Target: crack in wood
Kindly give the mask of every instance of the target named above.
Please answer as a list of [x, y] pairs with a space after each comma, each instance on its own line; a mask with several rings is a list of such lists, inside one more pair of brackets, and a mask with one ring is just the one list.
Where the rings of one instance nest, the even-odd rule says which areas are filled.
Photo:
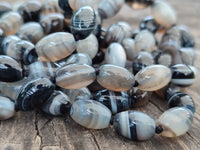
[[90, 130], [89, 131], [90, 135], [91, 134], [94, 141], [98, 149], [99, 150], [101, 150], [100, 146], [97, 139], [96, 138], [95, 134]]
[[198, 142], [198, 145], [200, 145], [200, 141], [194, 137], [188, 132], [186, 134], [192, 138], [197, 144]]
[[40, 133], [38, 126], [38, 114], [36, 110], [35, 113], [35, 118], [34, 116], [35, 121], [34, 122], [36, 134], [36, 139], [38, 135], [39, 139], [40, 137], [40, 147], [39, 145], [40, 149], [41, 150], [42, 150], [43, 141], [42, 136]]
[[164, 112], [165, 110], [157, 105], [150, 99], [149, 102], [156, 107], [159, 111]]

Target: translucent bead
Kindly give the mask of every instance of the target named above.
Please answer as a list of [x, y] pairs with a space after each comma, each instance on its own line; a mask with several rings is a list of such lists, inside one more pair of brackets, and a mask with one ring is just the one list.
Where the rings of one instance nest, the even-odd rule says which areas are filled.
[[115, 114], [122, 111], [129, 109], [131, 105], [131, 99], [127, 93], [123, 92], [116, 92], [105, 89], [103, 90], [102, 90], [96, 93], [95, 97], [94, 95], [95, 100], [96, 100], [100, 102], [106, 106], [111, 110], [112, 114]]
[[128, 60], [133, 61], [134, 61], [137, 56], [137, 54], [135, 50], [135, 41], [131, 38], [125, 38], [122, 42], [122, 46], [124, 47], [126, 54]]
[[175, 93], [170, 97], [168, 101], [168, 105], [170, 108], [175, 107], [185, 107], [189, 109], [194, 113], [195, 111], [195, 104], [193, 100], [188, 94], [181, 92], [177, 92]]
[[111, 64], [122, 67], [125, 67], [126, 61], [126, 54], [124, 48], [120, 45], [122, 44], [116, 43], [111, 43], [108, 48], [105, 54], [105, 60], [107, 64]]
[[10, 98], [3, 95], [0, 95], [0, 120], [5, 120], [10, 118], [14, 116], [15, 112], [15, 104]]
[[134, 76], [133, 76], [131, 72], [130, 72], [126, 69], [118, 66], [112, 65], [106, 64], [108, 65], [103, 65], [98, 69], [100, 70], [98, 75], [97, 78], [97, 82], [103, 87], [113, 91], [126, 91], [132, 88], [135, 82]]
[[140, 141], [150, 139], [155, 133], [156, 123], [154, 119], [147, 115], [141, 112], [135, 111], [124, 111], [126, 112], [122, 112], [115, 115], [113, 123], [116, 132], [117, 132], [121, 135], [134, 141]]
[[96, 129], [102, 129], [108, 127], [110, 122], [111, 117], [111, 113], [109, 109], [107, 107], [100, 103], [96, 101], [90, 100], [79, 100], [74, 102], [71, 108], [70, 115], [74, 121], [83, 126], [87, 128]]
[[93, 67], [86, 65], [73, 64], [71, 65], [64, 66], [57, 70], [56, 73], [56, 85], [57, 85], [63, 88], [70, 89], [78, 89], [86, 86], [90, 84], [95, 80], [96, 76], [95, 69]]
[[176, 24], [176, 20], [177, 20], [175, 11], [173, 9], [169, 4], [163, 1], [155, 1], [151, 7], [152, 13], [157, 23], [158, 23], [167, 28], [171, 27], [172, 25]]
[[85, 64], [91, 66], [92, 65], [92, 61], [88, 54], [86, 53], [77, 53], [72, 55], [67, 59], [65, 64]]
[[151, 65], [153, 66], [149, 66], [139, 71], [135, 76], [136, 82], [137, 80], [138, 86], [137, 86], [140, 90], [149, 91], [155, 91], [162, 88], [168, 84], [170, 82], [171, 78], [171, 71], [168, 67], [161, 65]]
[[163, 130], [161, 133], [162, 136], [171, 137], [175, 137], [180, 136], [186, 133], [189, 129], [192, 123], [193, 118], [193, 114], [189, 109], [182, 107], [174, 107], [164, 112], [160, 117], [158, 121], [158, 125], [162, 126]]

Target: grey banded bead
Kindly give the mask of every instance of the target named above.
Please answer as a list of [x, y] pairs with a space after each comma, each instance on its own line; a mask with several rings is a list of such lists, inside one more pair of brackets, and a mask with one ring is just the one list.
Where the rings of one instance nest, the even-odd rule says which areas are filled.
[[68, 105], [70, 107], [71, 104], [69, 99], [68, 96], [63, 93], [64, 92], [58, 91], [54, 91], [50, 97], [46, 101], [42, 106], [42, 110], [46, 113], [48, 114], [55, 115], [55, 116], [67, 113], [67, 111], [69, 112], [69, 109], [68, 111], [67, 108]]
[[86, 53], [77, 53], [72, 55], [67, 59], [65, 64], [85, 64], [91, 66], [92, 65], [92, 61], [88, 54]]
[[171, 71], [168, 67], [161, 65], [152, 65], [145, 68], [144, 68], [138, 72], [135, 76], [136, 82], [137, 80], [138, 86], [137, 86], [140, 90], [149, 91], [155, 91], [162, 88], [168, 84], [170, 82], [171, 78]]
[[70, 115], [74, 121], [83, 126], [87, 128], [96, 129], [100, 129], [107, 128], [109, 125], [111, 118], [111, 113], [109, 109], [107, 107], [100, 103], [96, 101], [92, 100], [79, 100], [74, 102], [71, 108]]
[[124, 111], [130, 108], [131, 104], [131, 99], [127, 93], [120, 91], [122, 92], [116, 92], [105, 89], [100, 91], [95, 94], [94, 99], [98, 101], [99, 102], [100, 102], [106, 106], [111, 110], [112, 114], [115, 114], [119, 112]]
[[107, 64], [110, 64], [122, 67], [125, 67], [126, 63], [126, 54], [124, 48], [120, 45], [122, 44], [116, 43], [111, 43], [108, 48], [105, 54], [105, 60]]
[[113, 91], [126, 91], [132, 88], [135, 82], [134, 76], [133, 76], [131, 72], [130, 72], [126, 69], [118, 66], [112, 65], [106, 64], [108, 65], [102, 65], [99, 69], [99, 73], [97, 77], [97, 82], [103, 87]]
[[185, 86], [190, 85], [194, 82], [195, 78], [195, 75], [193, 71], [189, 66], [182, 64], [179, 64], [175, 65], [171, 67], [172, 73], [172, 78], [171, 82], [177, 85], [181, 85]]
[[131, 36], [132, 29], [130, 25], [126, 22], [122, 21], [121, 21], [116, 24], [120, 26], [121, 26], [125, 33], [125, 38], [130, 38]]
[[158, 125], [160, 125], [163, 129], [163, 131], [161, 133], [162, 136], [169, 137], [175, 137], [180, 136], [186, 133], [189, 129], [192, 123], [193, 118], [193, 114], [192, 111], [184, 107], [174, 107], [164, 112], [160, 117], [158, 121]]
[[156, 123], [154, 119], [147, 115], [141, 112], [135, 111], [125, 111], [115, 115], [113, 123], [116, 132], [125, 137], [134, 141], [141, 141], [149, 139], [155, 134]]
[[156, 22], [160, 24], [166, 28], [168, 28], [175, 24], [176, 24], [177, 19], [176, 14], [172, 7], [166, 2], [162, 1], [155, 1], [151, 7], [152, 13], [156, 21]]
[[63, 88], [70, 89], [77, 89], [82, 88], [89, 85], [90, 84], [95, 80], [96, 76], [95, 69], [93, 67], [86, 65], [72, 64], [70, 65], [64, 66], [60, 68], [56, 71], [56, 85], [57, 85]]
[[177, 92], [175, 93], [170, 97], [168, 101], [168, 105], [170, 108], [175, 107], [185, 107], [192, 111], [194, 114], [195, 110], [195, 104], [193, 100], [188, 94], [181, 92]]
[[14, 116], [15, 112], [15, 104], [9, 97], [2, 95], [0, 95], [0, 120], [5, 120], [10, 118]]
[[76, 45], [76, 49], [78, 53], [85, 53], [89, 55], [92, 60], [96, 55], [98, 51], [98, 45], [99, 47], [98, 42], [98, 41], [95, 35], [94, 34], [90, 34], [88, 37], [82, 40], [77, 41]]
[[101, 0], [100, 4], [99, 5], [98, 10], [101, 15], [104, 19], [111, 17], [112, 17], [117, 14], [117, 13], [120, 9], [124, 3], [124, 0]]
[[68, 56], [75, 50], [76, 44], [75, 40], [72, 34], [63, 32], [56, 32], [58, 33], [53, 33], [46, 36], [39, 41], [36, 45], [36, 50], [40, 59], [43, 61], [56, 61], [64, 58]]

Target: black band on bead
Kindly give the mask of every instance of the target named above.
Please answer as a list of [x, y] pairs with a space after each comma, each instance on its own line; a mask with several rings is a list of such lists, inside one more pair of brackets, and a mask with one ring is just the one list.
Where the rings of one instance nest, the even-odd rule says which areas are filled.
[[155, 130], [156, 133], [159, 134], [163, 131], [163, 130], [162, 126], [158, 125]]
[[135, 83], [133, 86], [133, 87], [137, 87], [139, 84], [136, 80]]
[[68, 104], [62, 104], [60, 107], [60, 112], [63, 114], [69, 114], [71, 107], [72, 106], [71, 103], [66, 103]]

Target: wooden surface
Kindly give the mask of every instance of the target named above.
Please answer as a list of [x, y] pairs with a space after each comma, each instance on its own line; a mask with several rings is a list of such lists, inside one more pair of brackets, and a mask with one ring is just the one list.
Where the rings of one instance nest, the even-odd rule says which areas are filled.
[[[180, 137], [171, 139], [166, 138], [156, 135], [148, 141], [140, 142], [134, 142], [126, 139], [116, 134], [112, 126], [106, 129], [100, 130], [89, 130], [82, 127], [75, 123], [69, 116], [63, 117], [54, 117], [46, 116], [35, 111], [27, 112], [18, 112], [14, 118], [0, 122], [0, 149], [13, 150], [22, 150], [20, 149], [29, 150], [73, 150], [118, 150], [155, 150], [159, 149], [166, 150], [180, 150], [185, 149], [196, 150], [200, 149], [200, 83], [200, 77], [196, 81], [192, 86], [183, 89], [181, 90], [192, 96], [196, 105], [196, 111], [194, 117], [193, 124], [189, 131], [184, 135]], [[168, 0], [170, 4], [174, 7], [177, 12], [179, 23], [187, 25], [190, 29], [196, 40], [196, 50], [197, 52], [195, 65], [199, 70], [200, 68], [200, 0]], [[111, 22], [126, 21], [130, 23], [133, 29], [137, 29], [139, 23], [142, 18], [150, 14], [150, 9], [141, 10], [135, 11], [124, 5], [120, 12], [114, 17], [106, 21], [104, 25], [105, 27], [109, 26]], [[148, 114], [154, 118], [157, 119], [163, 111], [167, 109], [167, 102], [155, 96], [153, 96], [145, 107], [137, 109]], [[8, 0], [12, 2], [14, 0]]]

